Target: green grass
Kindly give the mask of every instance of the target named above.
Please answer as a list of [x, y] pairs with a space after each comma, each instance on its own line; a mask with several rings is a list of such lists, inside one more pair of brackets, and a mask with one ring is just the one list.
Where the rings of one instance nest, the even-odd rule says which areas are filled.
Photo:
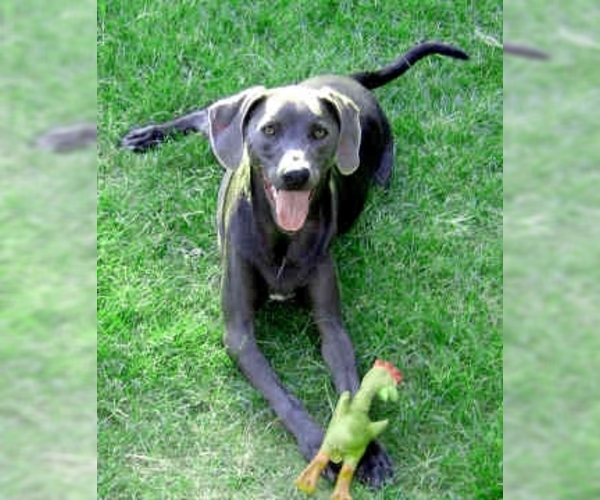
[[505, 278], [504, 314], [505, 322], [504, 378], [505, 400], [505, 485], [507, 496], [516, 499], [592, 499], [600, 496], [599, 454], [600, 394], [597, 383], [600, 358], [599, 321], [600, 273], [598, 265], [600, 246], [598, 119], [600, 62], [599, 10], [589, 2], [578, 0], [568, 3], [538, 1], [505, 5], [505, 39], [529, 42], [552, 52], [552, 60], [542, 64], [507, 59], [504, 66], [505, 100], [504, 266]]
[[[395, 175], [389, 192], [375, 190], [356, 228], [334, 245], [344, 300], [344, 314], [363, 374], [376, 355], [400, 365], [406, 380], [397, 407], [377, 406], [374, 413], [388, 416], [392, 422], [382, 439], [397, 466], [397, 482], [374, 494], [356, 484], [355, 498], [410, 499], [501, 498], [502, 438], [501, 318], [502, 102], [502, 55], [483, 35], [501, 39], [502, 4], [490, 0], [474, 6], [429, 1], [388, 3], [318, 2], [117, 2], [99, 1], [98, 69], [99, 73], [98, 326], [99, 498], [301, 499], [292, 482], [305, 465], [293, 441], [259, 395], [249, 385], [223, 351], [219, 299], [220, 266], [215, 233], [216, 196], [222, 172], [202, 137], [186, 137], [140, 157], [117, 149], [114, 144], [131, 125], [163, 120], [255, 84], [280, 85], [324, 72], [346, 72], [379, 67], [422, 38], [444, 39], [465, 48], [474, 59], [468, 63], [431, 58], [377, 93], [391, 121], [397, 141]], [[282, 378], [324, 424], [336, 398], [319, 352], [317, 334], [306, 313], [283, 305], [269, 305], [258, 318], [261, 345]], [[315, 499], [329, 498], [331, 487], [323, 480]]]
[[96, 187], [95, 153], [93, 149], [60, 156], [31, 148], [29, 143], [34, 136], [55, 125], [93, 119], [96, 87], [94, 2], [8, 0], [0, 6], [0, 165], [2, 184], [0, 200], [0, 330], [2, 336], [0, 346], [0, 499], [33, 500], [92, 498], [95, 493], [96, 465], [96, 388], [95, 243]]

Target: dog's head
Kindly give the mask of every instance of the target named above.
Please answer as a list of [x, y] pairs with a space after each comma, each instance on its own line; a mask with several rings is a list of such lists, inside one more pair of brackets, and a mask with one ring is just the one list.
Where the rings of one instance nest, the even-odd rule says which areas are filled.
[[358, 108], [353, 102], [341, 94], [329, 88], [315, 89], [299, 86], [273, 88], [253, 87], [233, 96], [216, 102], [208, 109], [209, 136], [212, 149], [220, 163], [227, 169], [235, 169], [244, 161], [250, 161], [253, 168], [260, 169], [264, 191], [271, 207], [274, 220], [279, 228], [288, 232], [295, 232], [302, 228], [309, 212], [312, 196], [326, 178], [330, 168], [337, 168], [342, 175], [351, 175], [359, 166], [359, 150], [361, 133]]

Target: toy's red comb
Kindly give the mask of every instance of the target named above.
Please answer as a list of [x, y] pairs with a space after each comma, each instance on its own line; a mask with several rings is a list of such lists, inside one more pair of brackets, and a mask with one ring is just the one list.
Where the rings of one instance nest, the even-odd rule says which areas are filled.
[[380, 359], [377, 359], [374, 364], [374, 367], [380, 367], [386, 369], [394, 379], [398, 385], [402, 380], [402, 374], [395, 366], [388, 362]]

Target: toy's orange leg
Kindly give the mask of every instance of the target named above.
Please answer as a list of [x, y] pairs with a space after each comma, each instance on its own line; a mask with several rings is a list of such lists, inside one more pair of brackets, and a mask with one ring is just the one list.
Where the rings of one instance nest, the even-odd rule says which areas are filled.
[[316, 489], [318, 479], [322, 472], [328, 464], [330, 456], [321, 450], [317, 454], [296, 480], [295, 483], [298, 489], [308, 494], [312, 494]]
[[355, 470], [355, 466], [345, 463], [344, 463], [338, 477], [333, 495], [331, 496], [331, 500], [352, 500], [350, 492], [350, 487], [354, 474]]

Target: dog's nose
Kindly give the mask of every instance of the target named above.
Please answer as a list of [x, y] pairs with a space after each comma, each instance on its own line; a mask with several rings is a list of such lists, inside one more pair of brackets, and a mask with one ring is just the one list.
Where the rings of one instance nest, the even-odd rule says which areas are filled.
[[288, 190], [301, 189], [306, 183], [309, 179], [310, 175], [310, 170], [307, 168], [297, 169], [289, 170], [284, 173], [282, 177], [284, 188]]

